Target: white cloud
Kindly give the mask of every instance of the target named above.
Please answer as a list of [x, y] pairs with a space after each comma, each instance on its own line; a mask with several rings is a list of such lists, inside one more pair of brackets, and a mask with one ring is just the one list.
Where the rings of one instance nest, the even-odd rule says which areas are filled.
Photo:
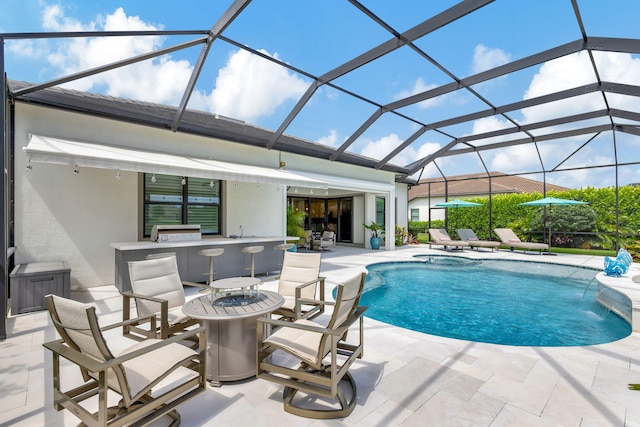
[[[185, 60], [173, 60], [169, 55], [119, 68], [68, 83], [64, 86], [84, 91], [99, 88], [109, 95], [177, 105], [181, 99], [184, 89], [192, 73], [192, 66]], [[48, 63], [61, 71], [64, 76], [151, 52], [161, 47], [163, 42], [162, 37], [146, 36], [144, 37], [116, 37], [76, 38], [58, 44], [56, 49], [47, 56]], [[65, 16], [63, 10], [58, 5], [46, 7], [43, 14], [43, 25], [46, 29], [54, 31], [85, 31], [102, 30], [107, 31], [156, 30], [161, 28], [143, 22], [138, 16], [127, 16], [123, 8], [118, 8], [112, 14], [98, 17], [96, 21], [85, 24]]]
[[336, 130], [331, 130], [329, 134], [329, 135], [321, 137], [316, 141], [319, 143], [328, 146], [333, 147], [337, 147], [340, 145], [338, 139], [338, 135]]
[[[392, 133], [375, 141], [369, 141], [361, 151], [362, 155], [380, 160], [385, 157], [399, 146], [403, 141], [396, 134]], [[417, 151], [413, 146], [407, 147], [390, 160], [392, 163], [403, 166], [407, 165], [436, 151], [441, 148], [440, 144], [431, 142], [426, 142], [419, 147]]]
[[392, 134], [385, 136], [381, 138], [376, 141], [369, 141], [366, 145], [361, 151], [362, 155], [376, 159], [381, 159], [396, 148], [402, 141], [397, 134], [392, 133]]
[[[547, 62], [541, 66], [523, 95], [524, 100], [595, 82], [596, 78], [587, 52], [580, 52]], [[585, 96], [556, 102], [551, 104], [534, 107], [522, 111], [522, 123], [532, 123], [562, 116], [605, 108], [602, 96], [599, 92]], [[541, 169], [541, 165], [533, 145], [527, 144], [483, 153], [490, 169], [511, 173]], [[625, 53], [595, 52], [594, 57], [602, 80], [620, 82], [631, 84], [640, 84], [640, 61]], [[555, 176], [556, 184], [572, 187], [611, 185], [610, 179], [605, 176], [611, 172], [598, 169], [585, 169], [563, 173]], [[563, 150], [558, 153], [553, 144], [541, 144], [539, 148], [542, 156], [546, 163], [559, 161], [585, 142], [585, 136], [562, 139]], [[586, 165], [609, 164], [614, 160], [588, 145], [576, 154], [579, 164]], [[491, 117], [474, 122], [473, 133], [484, 132], [508, 126], [507, 122], [497, 117]], [[635, 111], [640, 108], [640, 102], [634, 97], [621, 97], [609, 94], [608, 98], [612, 107]], [[552, 128], [544, 131], [553, 132]], [[556, 165], [544, 164], [548, 167]]]
[[[251, 120], [264, 115], [268, 115], [274, 112], [276, 108], [289, 99], [297, 99], [307, 90], [308, 84], [302, 79], [288, 72], [285, 68], [243, 50], [239, 50], [231, 55], [224, 68], [220, 69], [215, 84], [215, 88], [211, 93], [209, 102], [211, 111], [224, 115], [244, 120]], [[278, 54], [274, 54], [273, 58], [278, 58]], [[261, 52], [268, 55], [266, 51]]]
[[[307, 89], [308, 83], [277, 65], [245, 51], [240, 50], [231, 55], [225, 67], [218, 71], [215, 89], [210, 93], [195, 91], [191, 97], [189, 107], [196, 108], [243, 120], [253, 120], [261, 116], [270, 114], [286, 100], [298, 98]], [[84, 91], [95, 90], [110, 95], [178, 106], [194, 67], [188, 60], [178, 60], [169, 55], [164, 56], [112, 70], [68, 83], [66, 87]], [[62, 75], [68, 75], [155, 51], [163, 47], [164, 38], [152, 36], [139, 37], [120, 37], [76, 38], [61, 42], [47, 56], [48, 64]], [[66, 16], [62, 7], [58, 5], [44, 7], [42, 18], [43, 27], [50, 31], [103, 31], [158, 30], [163, 27], [144, 22], [137, 16], [128, 16], [121, 6], [111, 14], [97, 17], [93, 22], [84, 23]], [[22, 54], [36, 56], [35, 45], [31, 44]]]
[[507, 63], [511, 61], [510, 55], [501, 49], [497, 48], [489, 48], [481, 44], [475, 47], [472, 62], [472, 75]]
[[500, 116], [492, 116], [479, 119], [473, 122], [473, 127], [472, 134], [476, 134], [489, 132], [506, 128], [514, 126], [509, 122], [508, 122]]
[[7, 42], [7, 50], [13, 54], [20, 57], [38, 60], [46, 55], [48, 50], [46, 41], [42, 40], [12, 40]]
[[[414, 83], [413, 87], [408, 90], [403, 90], [398, 93], [394, 98], [396, 100], [402, 99], [421, 93], [437, 87], [437, 85], [433, 84], [426, 84], [422, 78], [418, 78]], [[415, 104], [420, 108], [424, 109], [442, 104], [448, 95], [444, 95], [438, 97], [429, 99]]]

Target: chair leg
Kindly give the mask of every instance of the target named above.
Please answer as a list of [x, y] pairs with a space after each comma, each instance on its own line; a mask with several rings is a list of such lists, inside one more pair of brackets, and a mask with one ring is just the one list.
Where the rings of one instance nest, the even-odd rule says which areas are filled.
[[[313, 419], [329, 419], [344, 418], [351, 414], [355, 406], [357, 399], [357, 389], [355, 381], [348, 371], [339, 382], [343, 385], [339, 389], [337, 395], [337, 402], [341, 408], [333, 409], [314, 409], [307, 406], [310, 399], [303, 399], [303, 406], [299, 406], [294, 403], [294, 398], [299, 390], [285, 385], [283, 393], [283, 403], [285, 411], [295, 415]], [[345, 387], [351, 396], [349, 400], [345, 395]], [[308, 395], [312, 398], [312, 394]]]

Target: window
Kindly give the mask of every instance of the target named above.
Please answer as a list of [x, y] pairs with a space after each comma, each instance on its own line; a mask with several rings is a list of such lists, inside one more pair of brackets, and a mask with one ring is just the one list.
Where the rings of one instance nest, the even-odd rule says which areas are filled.
[[411, 220], [412, 222], [416, 222], [419, 221], [419, 209], [411, 209]]
[[385, 224], [385, 198], [381, 197], [376, 197], [376, 213], [375, 220], [376, 224], [384, 226]]
[[167, 175], [145, 174], [144, 179], [144, 237], [150, 236], [152, 226], [158, 224], [168, 225], [183, 224], [200, 224], [202, 233], [208, 235], [219, 235], [221, 223], [220, 212], [221, 212], [220, 181], [200, 178], [193, 178]]

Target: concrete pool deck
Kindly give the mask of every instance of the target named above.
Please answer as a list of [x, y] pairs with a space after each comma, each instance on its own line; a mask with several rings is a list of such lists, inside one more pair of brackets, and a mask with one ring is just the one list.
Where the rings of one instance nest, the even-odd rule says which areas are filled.
[[[628, 391], [628, 383], [640, 383], [640, 333], [636, 332], [618, 342], [584, 347], [517, 347], [478, 343], [446, 338], [410, 331], [365, 318], [365, 357], [353, 364], [351, 371], [358, 385], [358, 401], [354, 412], [346, 419], [327, 421], [310, 420], [285, 413], [282, 408], [282, 388], [266, 381], [254, 379], [225, 384], [219, 388], [209, 387], [206, 392], [179, 407], [183, 426], [319, 426], [323, 425], [374, 426], [640, 426], [640, 391]], [[46, 311], [9, 317], [8, 338], [0, 343], [0, 425], [35, 426], [76, 426], [79, 420], [67, 411], [58, 412], [53, 409], [51, 393], [51, 354], [42, 347], [42, 343], [57, 338]], [[340, 245], [323, 254], [322, 273], [332, 285], [376, 262], [410, 260], [416, 254], [447, 254], [472, 258], [512, 259], [569, 264], [603, 269], [603, 257], [568, 255], [548, 256], [503, 250], [497, 252], [469, 250], [450, 252], [424, 245], [403, 247], [393, 252], [375, 251]], [[98, 289], [90, 292], [72, 292], [73, 299], [96, 301], [103, 324], [119, 321], [121, 317], [121, 301], [114, 289]], [[640, 272], [640, 265], [634, 263], [630, 272], [620, 283]]]

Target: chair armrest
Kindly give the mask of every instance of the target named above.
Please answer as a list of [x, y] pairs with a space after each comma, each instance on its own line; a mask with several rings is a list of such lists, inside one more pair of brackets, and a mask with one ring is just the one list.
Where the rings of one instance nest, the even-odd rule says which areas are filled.
[[162, 340], [149, 346], [138, 349], [138, 350], [126, 353], [105, 362], [101, 362], [89, 357], [78, 351], [66, 345], [63, 340], [57, 340], [49, 342], [43, 344], [44, 347], [83, 368], [90, 372], [97, 372], [104, 371], [114, 366], [146, 354], [150, 352], [181, 341], [194, 335], [202, 334], [202, 338], [205, 339], [206, 327], [198, 327], [182, 334], [173, 336]]
[[121, 292], [122, 296], [126, 298], [135, 298], [142, 299], [158, 303], [162, 303], [165, 299], [139, 294], [127, 291], [125, 292]]
[[[160, 312], [160, 322], [161, 338], [167, 338], [169, 329], [168, 314], [168, 300], [160, 298], [147, 296], [128, 291], [120, 293], [123, 295], [123, 321], [129, 320], [130, 316], [130, 298], [141, 299], [159, 304], [159, 310], [155, 313]], [[126, 335], [126, 329], [123, 325], [123, 331]]]
[[321, 300], [324, 300], [324, 293], [325, 277], [319, 277], [317, 278], [312, 280], [308, 282], [296, 286], [295, 291], [295, 296], [296, 300], [300, 298], [301, 298], [301, 293], [302, 289], [317, 283], [320, 282], [321, 287], [320, 288]]
[[157, 319], [155, 314], [150, 315], [137, 317], [132, 319], [127, 319], [120, 322], [104, 326], [104, 327], [99, 328], [103, 331], [107, 331], [116, 328], [124, 326], [133, 325], [137, 325], [149, 320], [151, 324], [151, 328], [155, 330]]
[[181, 282], [183, 286], [188, 286], [197, 287], [205, 289], [210, 289], [210, 286], [206, 284], [194, 282], [186, 281], [182, 280], [184, 281]]
[[319, 300], [314, 299], [298, 298], [295, 302], [295, 306], [294, 311], [301, 314], [296, 318], [306, 318], [306, 316], [302, 316], [302, 305], [312, 305], [316, 306], [320, 308], [319, 313], [324, 312], [324, 306], [331, 306], [335, 305], [335, 301]]
[[[301, 298], [301, 293], [303, 289], [309, 286], [319, 283], [320, 287], [320, 292], [319, 290], [320, 297], [320, 301], [325, 301], [325, 277], [321, 276], [317, 278], [310, 281], [297, 286], [295, 289], [295, 313], [296, 319], [302, 318], [301, 304], [297, 303]], [[321, 304], [321, 311], [325, 310]]]
[[299, 298], [296, 302], [300, 302], [301, 306], [302, 304], [317, 305], [328, 305], [332, 306], [335, 305], [335, 301], [320, 300], [314, 299]]
[[350, 315], [343, 323], [341, 326], [335, 329], [330, 329], [320, 326], [315, 326], [293, 322], [269, 318], [258, 318], [257, 322], [274, 326], [285, 327], [331, 335], [340, 336], [344, 334], [364, 313], [368, 307], [364, 306], [358, 306], [355, 312]]

